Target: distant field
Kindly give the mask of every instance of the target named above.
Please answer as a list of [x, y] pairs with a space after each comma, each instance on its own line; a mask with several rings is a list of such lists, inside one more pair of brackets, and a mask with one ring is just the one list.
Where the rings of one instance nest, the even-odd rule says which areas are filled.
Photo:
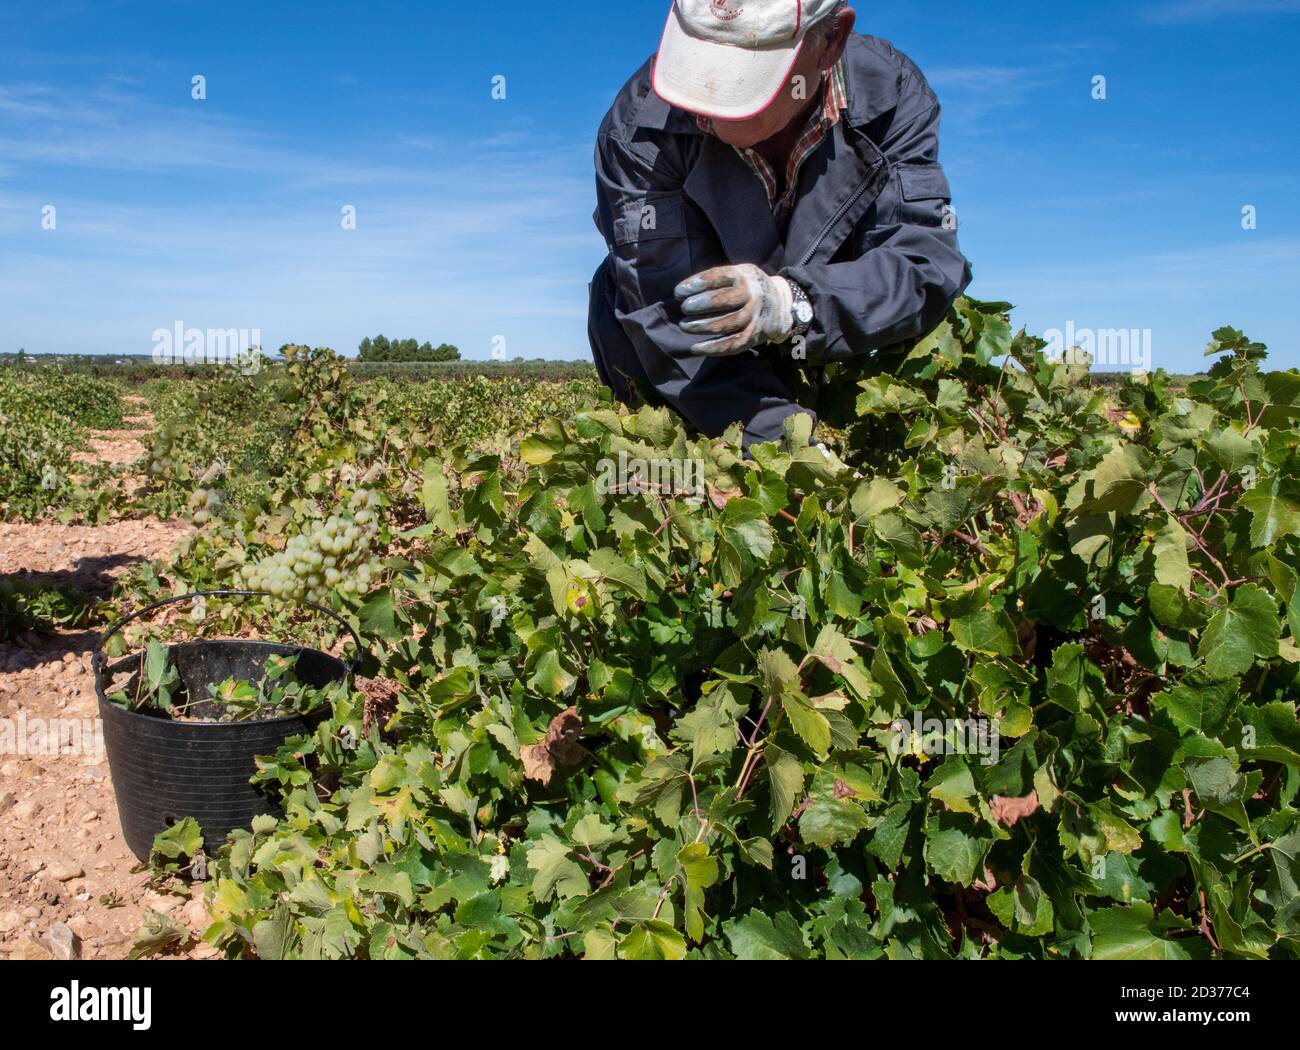
[[[1109, 388], [1116, 388], [1122, 386], [1129, 381], [1130, 377], [1129, 373], [1117, 372], [1094, 372], [1091, 376], [1093, 384]], [[1204, 378], [1204, 374], [1171, 374], [1170, 379], [1176, 389], [1182, 389], [1189, 383], [1200, 378]]]
[[[420, 382], [479, 376], [487, 378], [516, 378], [559, 382], [594, 378], [596, 373], [591, 361], [512, 360], [502, 361], [465, 360], [453, 362], [364, 362], [350, 358], [347, 363], [352, 374], [363, 379], [377, 378], [404, 379]], [[195, 366], [158, 364], [148, 355], [115, 356], [105, 355], [26, 355], [25, 361], [32, 365], [59, 365], [69, 371], [136, 384], [155, 379], [175, 379], [194, 378]], [[1094, 372], [1091, 380], [1096, 384], [1110, 388], [1122, 386], [1129, 374], [1120, 372]], [[1179, 389], [1200, 376], [1178, 374], [1170, 377]], [[0, 354], [0, 365], [15, 364], [18, 359], [16, 354]]]
[[[479, 376], [489, 378], [516, 378], [558, 382], [593, 378], [596, 373], [591, 361], [512, 360], [508, 361], [465, 360], [452, 362], [364, 362], [348, 358], [348, 369], [359, 378], [387, 378], [412, 380], [418, 382]], [[191, 379], [203, 365], [159, 364], [148, 355], [28, 355], [22, 360], [29, 366], [58, 365], [67, 371], [134, 384], [156, 379]], [[14, 365], [19, 361], [17, 354], [0, 354], [0, 365]]]

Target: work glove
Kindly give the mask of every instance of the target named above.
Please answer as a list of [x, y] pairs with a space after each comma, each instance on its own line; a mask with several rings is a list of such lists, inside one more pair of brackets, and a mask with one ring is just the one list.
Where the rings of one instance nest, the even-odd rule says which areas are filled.
[[793, 329], [793, 294], [785, 278], [770, 276], [753, 264], [742, 264], [706, 270], [680, 283], [674, 290], [686, 319], [679, 326], [687, 333], [717, 336], [692, 346], [691, 352], [696, 355], [714, 357], [733, 356], [762, 345], [787, 341]]

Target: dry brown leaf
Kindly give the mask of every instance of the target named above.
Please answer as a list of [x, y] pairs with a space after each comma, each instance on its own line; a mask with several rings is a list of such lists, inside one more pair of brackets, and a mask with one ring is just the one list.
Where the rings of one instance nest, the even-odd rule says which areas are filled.
[[576, 765], [589, 755], [579, 742], [583, 723], [575, 708], [571, 707], [562, 712], [552, 720], [542, 741], [536, 744], [522, 746], [520, 750], [526, 778], [549, 784], [557, 765]]
[[990, 802], [990, 810], [997, 823], [1007, 827], [1012, 827], [1021, 820], [1028, 818], [1040, 809], [1040, 805], [1037, 792], [1035, 791], [1022, 798], [1009, 798], [995, 795]]
[[709, 483], [707, 490], [710, 499], [716, 508], [722, 509], [732, 500], [740, 497], [743, 493], [737, 488], [726, 490], [720, 489]]
[[551, 752], [561, 764], [576, 764], [586, 758], [587, 752], [578, 742], [583, 724], [576, 708], [570, 707], [555, 717], [549, 725], [545, 741]]
[[548, 786], [555, 770], [555, 762], [544, 742], [536, 744], [521, 746], [520, 752], [526, 778], [538, 781]]

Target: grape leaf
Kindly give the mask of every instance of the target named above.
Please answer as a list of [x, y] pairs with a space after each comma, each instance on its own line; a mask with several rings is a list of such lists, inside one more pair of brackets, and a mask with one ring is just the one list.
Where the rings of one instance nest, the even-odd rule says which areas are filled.
[[1265, 591], [1253, 584], [1245, 584], [1236, 591], [1229, 607], [1221, 609], [1213, 616], [1202, 637], [1196, 654], [1204, 663], [1206, 672], [1213, 678], [1225, 679], [1244, 674], [1253, 667], [1257, 658], [1269, 658], [1277, 655], [1281, 626], [1275, 602]]

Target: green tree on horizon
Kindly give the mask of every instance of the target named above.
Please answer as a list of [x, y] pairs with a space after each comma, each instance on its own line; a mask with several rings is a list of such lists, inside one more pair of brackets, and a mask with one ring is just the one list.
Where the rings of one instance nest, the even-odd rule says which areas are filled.
[[359, 356], [361, 361], [384, 362], [444, 362], [461, 360], [459, 348], [445, 342], [435, 347], [427, 340], [421, 344], [414, 339], [392, 340], [381, 334], [372, 339], [367, 336], [359, 345]]

